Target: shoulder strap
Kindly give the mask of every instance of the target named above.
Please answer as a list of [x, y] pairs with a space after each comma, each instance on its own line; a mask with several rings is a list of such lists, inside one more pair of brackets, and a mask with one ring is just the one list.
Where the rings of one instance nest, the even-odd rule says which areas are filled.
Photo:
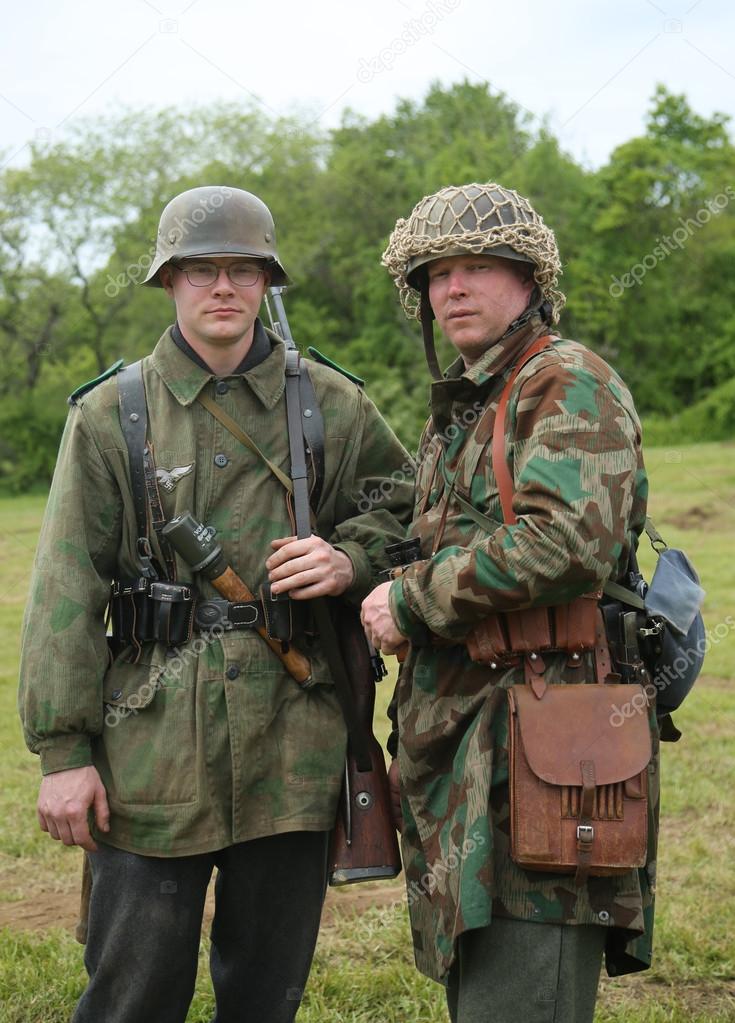
[[68, 405], [73, 405], [77, 403], [78, 399], [82, 397], [102, 382], [120, 371], [125, 361], [121, 358], [102, 373], [96, 377], [76, 388], [67, 399]]
[[359, 387], [363, 387], [365, 382], [364, 379], [354, 374], [336, 362], [325, 355], [313, 346], [309, 346], [307, 350], [309, 354], [315, 361], [332, 369], [338, 372], [354, 383]]
[[315, 516], [317, 511], [323, 488], [325, 469], [325, 431], [323, 418], [316, 393], [306, 364], [302, 364], [299, 380], [300, 390], [302, 430], [307, 444], [307, 453], [311, 459], [313, 470], [313, 484], [310, 497], [311, 506]]
[[297, 348], [286, 348], [285, 377], [285, 388], [288, 436], [290, 455], [290, 472], [293, 491], [293, 503], [297, 534], [299, 538], [309, 537], [312, 532], [308, 488], [308, 480], [302, 422], [300, 379], [301, 372], [300, 355]]
[[550, 347], [555, 335], [545, 335], [536, 339], [523, 354], [513, 369], [500, 396], [494, 424], [492, 442], [492, 465], [499, 491], [504, 520], [508, 524], [515, 524], [517, 520], [512, 505], [514, 486], [505, 452], [505, 423], [506, 411], [513, 385], [518, 375], [527, 362], [545, 348]]
[[145, 476], [145, 457], [147, 426], [147, 411], [142, 374], [142, 363], [140, 360], [120, 370], [117, 377], [120, 424], [127, 448], [137, 535], [136, 542], [136, 554], [141, 574], [146, 578], [155, 579], [157, 575], [153, 563], [148, 531], [148, 512]]

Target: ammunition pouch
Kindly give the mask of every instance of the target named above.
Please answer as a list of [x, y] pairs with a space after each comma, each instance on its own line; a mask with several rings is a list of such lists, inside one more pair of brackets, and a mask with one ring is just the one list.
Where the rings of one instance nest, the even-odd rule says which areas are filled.
[[138, 650], [145, 642], [161, 642], [171, 647], [187, 643], [192, 635], [195, 600], [195, 590], [189, 585], [160, 581], [139, 577], [134, 579], [113, 581], [109, 607], [113, 649], [120, 650], [131, 643]]
[[477, 625], [467, 637], [466, 644], [469, 655], [473, 661], [495, 668], [508, 667], [533, 654], [538, 656], [547, 650], [566, 652], [572, 664], [579, 664], [582, 652], [596, 649], [597, 604], [600, 594], [595, 592], [577, 598], [566, 604], [548, 607], [537, 607], [492, 614]]

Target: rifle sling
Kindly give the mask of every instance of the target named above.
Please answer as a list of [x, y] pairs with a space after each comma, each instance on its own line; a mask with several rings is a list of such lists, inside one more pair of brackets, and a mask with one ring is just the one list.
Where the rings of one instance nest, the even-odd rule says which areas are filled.
[[[310, 601], [317, 629], [321, 637], [326, 658], [333, 680], [348, 734], [351, 752], [354, 757], [358, 771], [367, 772], [373, 768], [366, 735], [358, 714], [352, 687], [341, 650], [339, 639], [326, 598], [317, 598]], [[301, 396], [299, 382], [301, 372], [299, 352], [293, 347], [286, 350], [286, 382], [285, 387], [294, 507], [298, 538], [309, 537], [312, 533], [306, 473], [306, 463], [302, 422]]]

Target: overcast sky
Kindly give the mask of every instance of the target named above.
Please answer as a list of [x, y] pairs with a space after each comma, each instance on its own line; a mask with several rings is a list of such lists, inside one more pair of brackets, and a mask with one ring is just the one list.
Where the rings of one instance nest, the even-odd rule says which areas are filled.
[[447, 85], [465, 78], [501, 90], [538, 118], [545, 116], [566, 149], [589, 167], [602, 164], [617, 144], [641, 132], [648, 103], [657, 81], [687, 95], [694, 109], [706, 117], [717, 109], [735, 115], [735, 5], [729, 0], [468, 0], [343, 0], [238, 2], [231, 0], [30, 0], [4, 0], [0, 53], [0, 165], [24, 163], [30, 139], [57, 140], [71, 121], [128, 106], [186, 104], [193, 101], [256, 99], [269, 113], [307, 111], [326, 127], [336, 125], [345, 106], [372, 117], [392, 110], [398, 97], [422, 98], [433, 78]]

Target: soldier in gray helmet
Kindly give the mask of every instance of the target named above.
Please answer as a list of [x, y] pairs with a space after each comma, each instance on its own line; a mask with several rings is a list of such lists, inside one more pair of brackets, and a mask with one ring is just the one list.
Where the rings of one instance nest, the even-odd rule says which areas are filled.
[[[557, 286], [561, 266], [555, 236], [526, 198], [494, 182], [449, 186], [420, 200], [408, 218], [398, 220], [383, 257], [408, 315], [420, 319], [432, 375], [431, 416], [420, 442], [414, 515], [408, 535], [420, 544], [419, 557], [373, 591], [363, 604], [363, 622], [375, 646], [389, 652], [409, 644], [392, 706], [391, 771], [397, 813], [402, 816], [403, 858], [418, 969], [445, 985], [452, 1023], [592, 1023], [603, 952], [611, 975], [650, 966], [656, 841], [658, 734], [652, 709], [642, 716], [640, 768], [648, 762], [648, 848], [645, 813], [634, 818], [616, 805], [616, 823], [636, 819], [636, 854], [617, 861], [613, 870], [598, 869], [599, 835], [605, 833], [602, 791], [580, 776], [580, 760], [563, 776], [598, 802], [583, 811], [559, 799], [546, 816], [528, 813], [528, 790], [509, 785], [519, 764], [550, 764], [538, 787], [556, 779], [557, 756], [569, 753], [577, 725], [574, 714], [552, 716], [545, 693], [571, 695], [566, 683], [609, 682], [611, 666], [628, 682], [643, 669], [632, 645], [629, 664], [606, 661], [598, 600], [605, 582], [622, 578], [644, 524], [647, 492], [639, 422], [629, 390], [609, 365], [582, 344], [560, 338], [554, 328], [565, 300]], [[603, 734], [621, 773], [623, 760], [607, 707], [603, 721], [584, 734], [584, 764], [598, 763]], [[458, 355], [442, 374], [434, 350], [434, 319]], [[538, 731], [530, 735], [519, 708], [529, 691], [543, 708]], [[561, 860], [555, 836], [574, 834], [571, 860]], [[607, 687], [576, 685], [573, 699], [595, 696]], [[539, 851], [531, 866], [522, 839]], [[644, 779], [635, 790], [643, 799]]]
[[[43, 777], [38, 803], [39, 824], [53, 838], [86, 849], [91, 878], [85, 962], [90, 980], [74, 1014], [74, 1023], [184, 1023], [194, 989], [204, 901], [210, 876], [217, 867], [210, 965], [219, 1023], [288, 1023], [296, 1014], [310, 968], [325, 890], [328, 836], [334, 822], [344, 769], [345, 728], [322, 638], [305, 612], [311, 597], [330, 596], [358, 605], [386, 568], [385, 545], [402, 537], [410, 514], [412, 486], [391, 478], [411, 460], [357, 382], [329, 366], [306, 359], [300, 382], [308, 388], [310, 423], [321, 409], [325, 430], [312, 433], [308, 471], [310, 502], [320, 535], [297, 540], [285, 481], [290, 463], [284, 392], [284, 341], [257, 317], [268, 284], [287, 284], [269, 209], [247, 191], [224, 186], [194, 188], [174, 198], [161, 214], [156, 256], [145, 284], [164, 289], [175, 305], [176, 320], [141, 364], [112, 370], [74, 392], [40, 540], [24, 625], [20, 707], [28, 747], [40, 756]], [[225, 559], [257, 598], [222, 600], [200, 564], [184, 561], [163, 528], [188, 510], [215, 533]], [[283, 664], [293, 650], [309, 660], [308, 684], [300, 687]], [[364, 507], [365, 486], [387, 493], [378, 508]], [[275, 644], [263, 641], [288, 596]], [[112, 644], [106, 636], [106, 615], [111, 618]]]

